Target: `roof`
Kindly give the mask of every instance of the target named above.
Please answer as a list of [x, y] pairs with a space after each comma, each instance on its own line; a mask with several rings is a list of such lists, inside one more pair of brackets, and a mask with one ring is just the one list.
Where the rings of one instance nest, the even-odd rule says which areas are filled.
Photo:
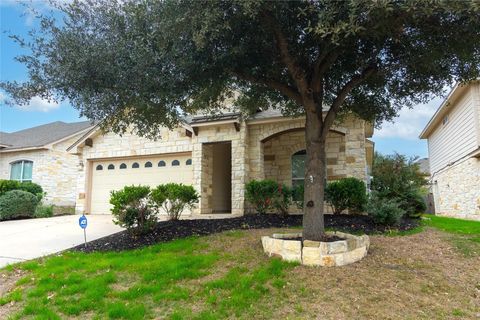
[[0, 150], [8, 150], [28, 148], [37, 148], [42, 147], [78, 133], [92, 126], [91, 121], [86, 121], [70, 123], [60, 122], [62, 121], [58, 121], [30, 128], [10, 133], [0, 132], [0, 146], [7, 146]]
[[459, 84], [457, 83], [452, 89], [448, 95], [434, 114], [423, 130], [419, 136], [420, 139], [427, 139], [433, 131], [442, 120], [449, 111], [454, 107], [454, 103], [465, 91], [468, 88], [469, 84]]

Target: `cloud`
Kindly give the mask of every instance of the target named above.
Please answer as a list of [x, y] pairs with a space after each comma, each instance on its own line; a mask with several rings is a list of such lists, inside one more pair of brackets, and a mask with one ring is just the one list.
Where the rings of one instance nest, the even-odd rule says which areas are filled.
[[24, 111], [32, 111], [49, 112], [53, 110], [60, 108], [60, 104], [56, 102], [43, 99], [39, 97], [33, 97], [27, 105], [17, 106], [15, 107], [18, 109]]
[[419, 135], [443, 101], [443, 98], [438, 97], [427, 103], [415, 106], [411, 109], [407, 108], [402, 109], [399, 113], [399, 115], [393, 122], [383, 122], [381, 129], [375, 131], [375, 137], [380, 138], [398, 138], [410, 140], [417, 140]]

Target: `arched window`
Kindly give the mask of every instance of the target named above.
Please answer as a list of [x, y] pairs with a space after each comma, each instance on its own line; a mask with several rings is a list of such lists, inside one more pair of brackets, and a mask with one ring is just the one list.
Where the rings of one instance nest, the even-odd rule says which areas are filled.
[[292, 176], [292, 187], [295, 187], [299, 185], [303, 185], [304, 184], [305, 172], [305, 166], [306, 152], [304, 149], [293, 154], [291, 158]]
[[107, 168], [109, 170], [114, 170], [115, 168], [116, 167], [112, 164], [109, 164]]
[[172, 166], [179, 166], [180, 164], [181, 163], [177, 160], [173, 160], [172, 162]]
[[135, 162], [132, 164], [132, 168], [139, 168], [139, 164], [136, 162]]
[[96, 166], [96, 170], [98, 171], [103, 170], [103, 166], [99, 164], [99, 165]]
[[145, 163], [145, 168], [151, 168], [152, 167], [152, 163], [149, 161]]
[[21, 182], [26, 181], [32, 181], [32, 176], [33, 162], [28, 160], [22, 160], [11, 163], [11, 167], [10, 178], [12, 180], [16, 180]]
[[191, 165], [192, 164], [192, 160], [190, 159], [189, 159], [186, 161], [186, 165]]
[[158, 162], [158, 167], [165, 167], [166, 165], [165, 161], [162, 160]]
[[121, 169], [126, 169], [127, 167], [128, 166], [124, 163], [123, 163], [118, 167]]

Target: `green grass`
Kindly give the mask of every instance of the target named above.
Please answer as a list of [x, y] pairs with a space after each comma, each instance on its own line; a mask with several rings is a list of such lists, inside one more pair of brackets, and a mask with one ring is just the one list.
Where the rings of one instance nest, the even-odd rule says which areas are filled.
[[[0, 298], [0, 306], [14, 301], [22, 307], [12, 318], [61, 319], [72, 317], [110, 319], [139, 319], [158, 318], [177, 319], [211, 319], [228, 318], [230, 314], [241, 315], [255, 313], [253, 306], [271, 290], [276, 290], [283, 285], [283, 271], [293, 265], [276, 259], [268, 259], [252, 268], [242, 267], [241, 262], [224, 274], [217, 277], [211, 274], [217, 264], [222, 264], [238, 258], [234, 255], [208, 250], [208, 244], [205, 238], [187, 238], [136, 250], [117, 252], [87, 254], [76, 252], [68, 252], [62, 255], [19, 264], [14, 267], [26, 271], [27, 275], [17, 281], [15, 290]], [[224, 237], [234, 240], [244, 236], [244, 231], [225, 232]], [[207, 280], [202, 279], [209, 276]]]
[[424, 221], [425, 225], [444, 231], [453, 235], [450, 240], [460, 252], [467, 256], [475, 256], [480, 254], [480, 221], [475, 221], [452, 218], [430, 215], [424, 215]]

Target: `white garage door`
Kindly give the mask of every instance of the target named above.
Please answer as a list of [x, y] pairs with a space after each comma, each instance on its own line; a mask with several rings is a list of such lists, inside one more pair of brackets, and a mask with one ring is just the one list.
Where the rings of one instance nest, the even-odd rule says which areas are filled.
[[147, 185], [151, 187], [155, 187], [160, 184], [171, 182], [181, 183], [189, 185], [193, 185], [193, 168], [190, 154], [184, 154], [180, 155], [172, 155], [145, 157], [135, 157], [119, 160], [110, 160], [94, 161], [92, 168], [92, 178], [90, 198], [90, 214], [110, 214], [110, 210], [111, 206], [109, 202], [110, 194], [111, 190], [118, 190], [127, 185]]

